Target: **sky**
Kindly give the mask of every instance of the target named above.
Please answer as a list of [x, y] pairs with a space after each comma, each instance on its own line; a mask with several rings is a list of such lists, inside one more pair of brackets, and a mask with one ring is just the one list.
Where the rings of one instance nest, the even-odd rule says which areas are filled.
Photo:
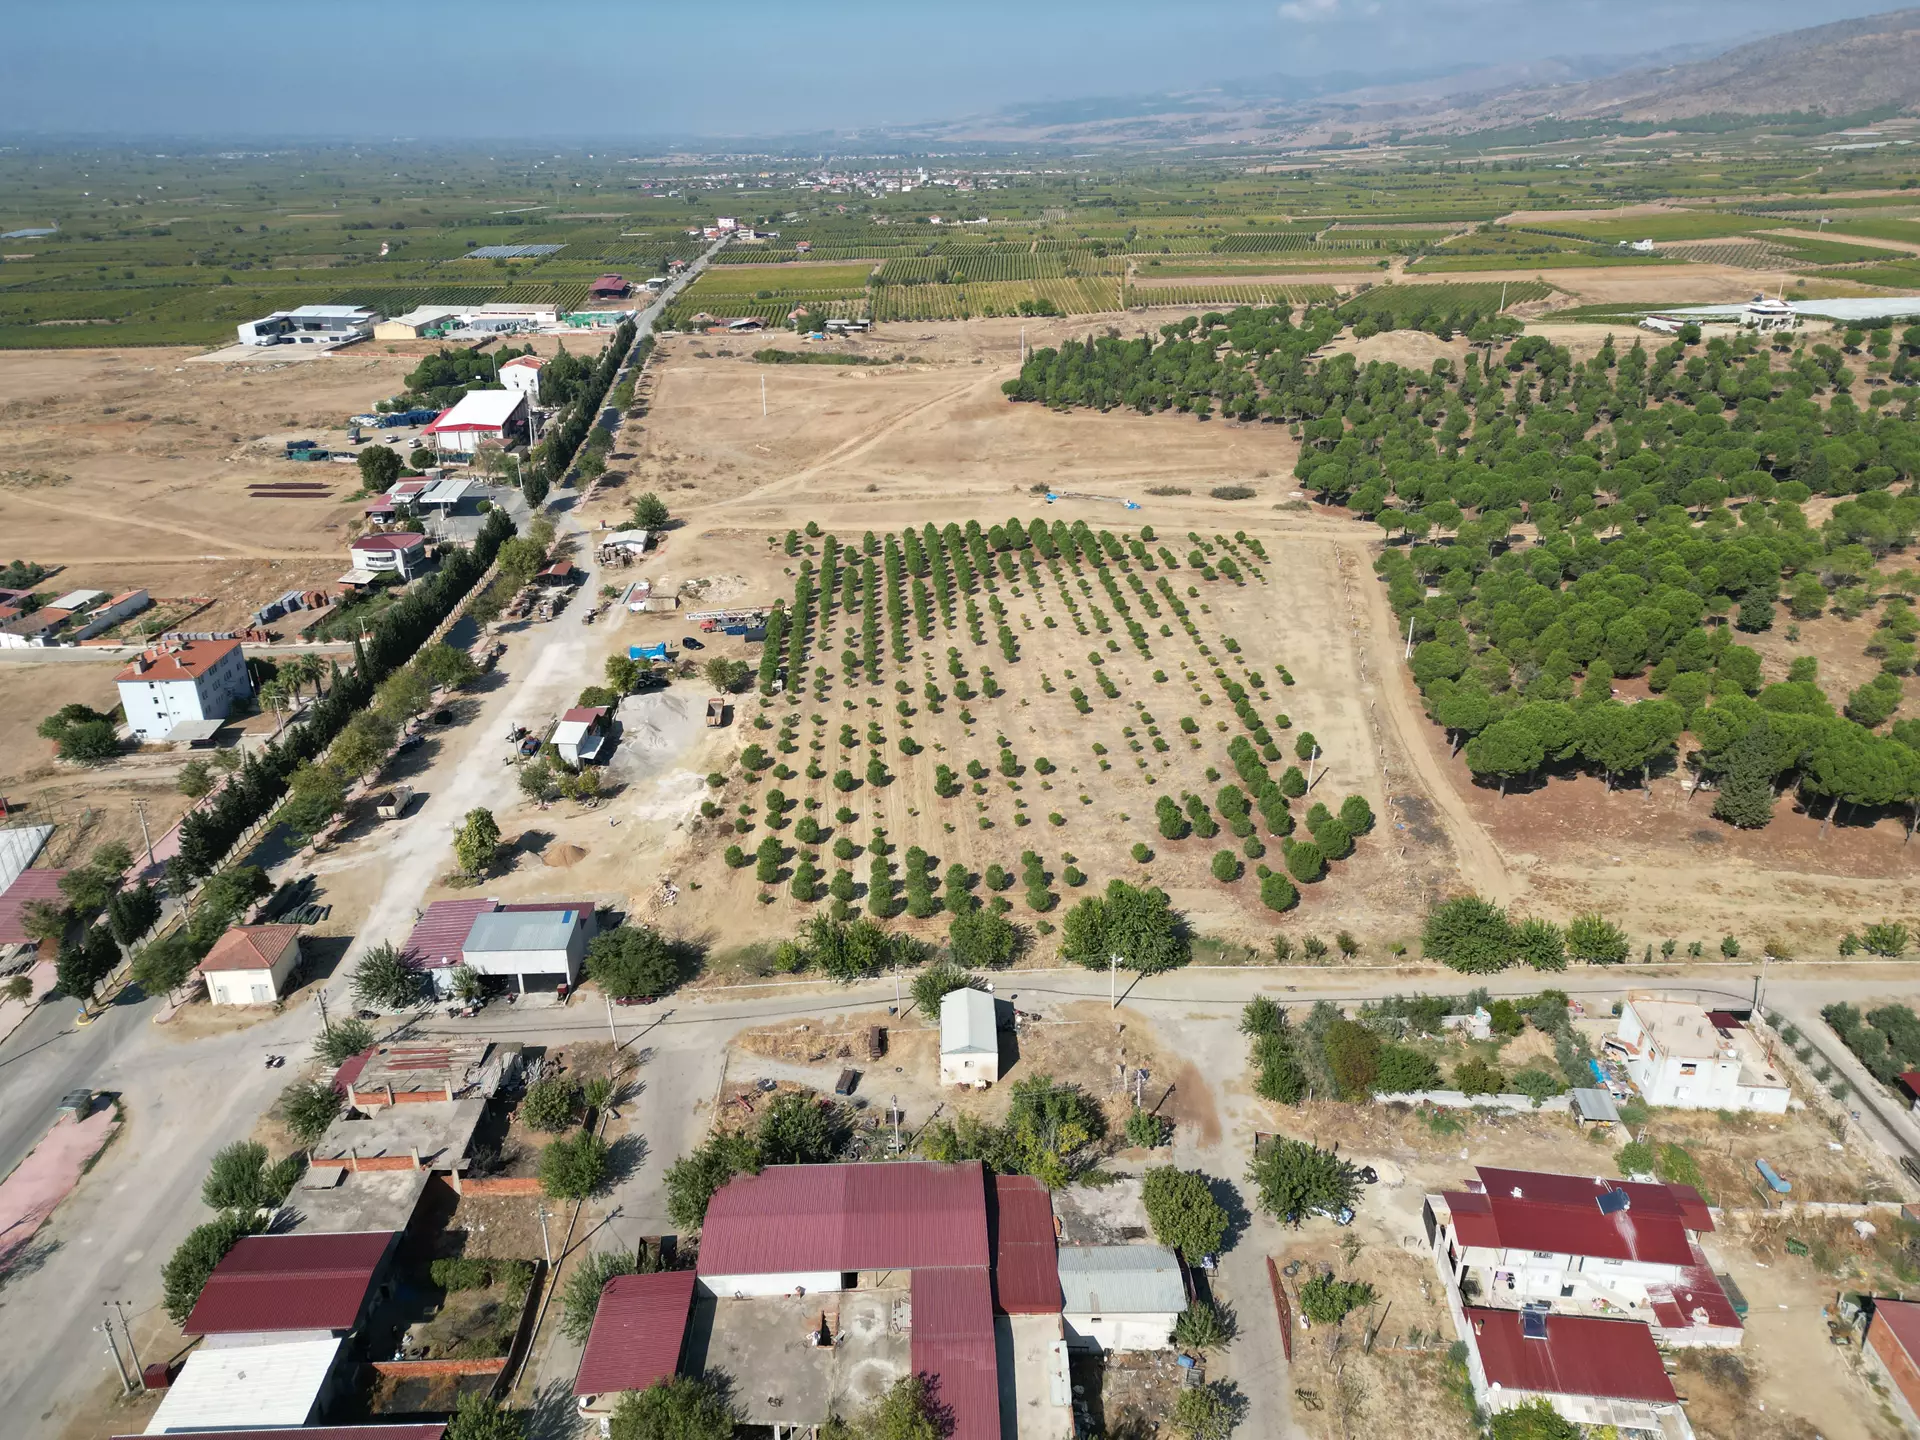
[[525, 139], [797, 134], [957, 118], [1022, 104], [1189, 88], [1274, 74], [1424, 72], [1488, 62], [1649, 51], [1683, 43], [1724, 42], [1886, 10], [1888, 0], [1264, 0], [973, 0], [961, 5], [892, 0], [684, 0], [675, 5], [576, 0], [71, 0], [10, 10], [0, 51], [0, 135], [111, 137]]

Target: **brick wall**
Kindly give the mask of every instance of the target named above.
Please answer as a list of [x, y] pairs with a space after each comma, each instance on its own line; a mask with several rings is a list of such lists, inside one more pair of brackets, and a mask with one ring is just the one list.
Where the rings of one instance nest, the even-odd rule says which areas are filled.
[[534, 1177], [473, 1178], [455, 1177], [461, 1195], [536, 1196], [542, 1194], [540, 1181]]
[[1889, 1327], [1876, 1317], [1869, 1326], [1867, 1344], [1872, 1349], [1907, 1402], [1916, 1411], [1920, 1411], [1920, 1371], [1915, 1365]]
[[506, 1356], [483, 1359], [457, 1359], [371, 1362], [371, 1367], [377, 1374], [397, 1378], [478, 1375], [496, 1375], [504, 1371], [508, 1362]]
[[324, 1157], [312, 1159], [310, 1163], [312, 1168], [341, 1168], [351, 1172], [372, 1171], [407, 1171], [421, 1168], [417, 1157], [412, 1155], [359, 1157], [348, 1155], [339, 1157]]

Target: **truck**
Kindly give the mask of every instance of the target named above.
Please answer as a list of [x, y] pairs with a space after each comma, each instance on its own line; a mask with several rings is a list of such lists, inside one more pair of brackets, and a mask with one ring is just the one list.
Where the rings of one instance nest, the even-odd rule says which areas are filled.
[[409, 786], [398, 785], [376, 796], [374, 801], [376, 814], [381, 820], [389, 820], [397, 818], [404, 813], [413, 793]]

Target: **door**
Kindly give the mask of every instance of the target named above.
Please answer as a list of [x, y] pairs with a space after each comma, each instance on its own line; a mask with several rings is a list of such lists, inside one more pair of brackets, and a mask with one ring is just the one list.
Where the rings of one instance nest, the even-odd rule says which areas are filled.
[[267, 983], [257, 982], [251, 986], [251, 1004], [262, 1005], [270, 1003], [272, 999], [271, 988]]

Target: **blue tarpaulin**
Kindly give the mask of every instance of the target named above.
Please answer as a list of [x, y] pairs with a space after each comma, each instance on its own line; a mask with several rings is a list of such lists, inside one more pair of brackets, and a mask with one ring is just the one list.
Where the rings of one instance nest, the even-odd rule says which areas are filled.
[[646, 646], [629, 646], [628, 659], [637, 660], [644, 659], [665, 660], [667, 656], [667, 645], [663, 642], [654, 645]]

